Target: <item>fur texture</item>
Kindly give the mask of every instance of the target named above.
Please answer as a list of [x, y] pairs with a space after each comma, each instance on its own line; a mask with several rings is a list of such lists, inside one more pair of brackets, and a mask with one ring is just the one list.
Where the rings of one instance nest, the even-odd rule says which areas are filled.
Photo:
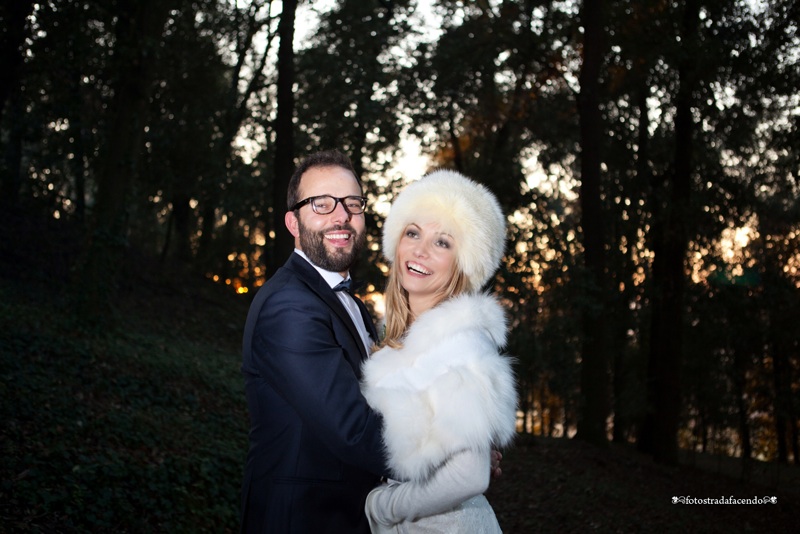
[[455, 237], [458, 263], [470, 282], [470, 290], [478, 291], [497, 270], [505, 248], [506, 220], [494, 195], [485, 187], [454, 171], [448, 170], [437, 170], [410, 184], [398, 195], [383, 226], [383, 253], [389, 262], [394, 262], [396, 247], [402, 233], [409, 223], [423, 224], [437, 222], [442, 225], [442, 229]]
[[365, 362], [362, 389], [370, 405], [384, 416], [384, 441], [390, 466], [400, 479], [423, 480], [452, 454], [465, 449], [482, 450], [507, 445], [515, 435], [517, 398], [510, 358], [498, 353], [506, 342], [506, 319], [501, 306], [494, 297], [483, 294], [465, 294], [444, 302], [421, 315], [412, 325], [401, 349], [385, 348], [376, 352]]

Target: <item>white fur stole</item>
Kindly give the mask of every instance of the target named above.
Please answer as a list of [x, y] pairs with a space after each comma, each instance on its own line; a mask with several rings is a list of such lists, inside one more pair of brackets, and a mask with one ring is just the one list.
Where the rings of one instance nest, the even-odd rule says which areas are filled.
[[362, 388], [367, 401], [384, 416], [384, 442], [391, 467], [400, 479], [423, 480], [452, 454], [465, 449], [481, 450], [508, 445], [515, 433], [517, 397], [510, 358], [499, 353], [506, 341], [506, 319], [501, 306], [494, 297], [484, 294], [467, 294], [446, 301], [421, 315], [412, 325], [401, 349], [385, 348], [375, 353], [365, 362]]

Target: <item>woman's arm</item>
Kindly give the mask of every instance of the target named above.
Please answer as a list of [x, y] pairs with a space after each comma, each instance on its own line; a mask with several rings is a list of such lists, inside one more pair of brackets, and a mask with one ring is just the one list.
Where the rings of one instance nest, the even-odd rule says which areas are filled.
[[370, 521], [389, 526], [405, 520], [412, 520], [449, 511], [459, 504], [470, 498], [483, 493], [488, 488], [490, 476], [490, 451], [464, 450], [452, 456], [429, 478], [423, 482], [405, 482], [379, 486], [368, 495], [365, 510]]

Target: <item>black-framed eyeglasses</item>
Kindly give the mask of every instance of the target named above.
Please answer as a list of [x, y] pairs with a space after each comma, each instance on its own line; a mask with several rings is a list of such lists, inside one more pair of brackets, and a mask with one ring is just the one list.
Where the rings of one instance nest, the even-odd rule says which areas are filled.
[[335, 210], [337, 203], [341, 203], [345, 210], [352, 215], [361, 214], [364, 212], [367, 201], [367, 197], [355, 196], [349, 196], [340, 198], [329, 195], [320, 195], [318, 196], [312, 196], [298, 202], [292, 207], [290, 211], [294, 211], [299, 209], [305, 205], [310, 203], [314, 212], [321, 215], [330, 214]]

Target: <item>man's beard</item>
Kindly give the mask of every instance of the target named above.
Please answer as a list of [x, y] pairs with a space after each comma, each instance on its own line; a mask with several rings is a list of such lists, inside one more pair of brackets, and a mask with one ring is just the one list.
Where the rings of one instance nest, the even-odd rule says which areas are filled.
[[[318, 232], [314, 232], [306, 228], [300, 219], [298, 220], [301, 249], [311, 261], [315, 265], [325, 270], [339, 273], [349, 271], [360, 255], [366, 240], [366, 231], [359, 234], [349, 225], [340, 225]], [[350, 232], [353, 245], [350, 251], [337, 247], [332, 253], [326, 248], [324, 234], [333, 230], [346, 230]]]

